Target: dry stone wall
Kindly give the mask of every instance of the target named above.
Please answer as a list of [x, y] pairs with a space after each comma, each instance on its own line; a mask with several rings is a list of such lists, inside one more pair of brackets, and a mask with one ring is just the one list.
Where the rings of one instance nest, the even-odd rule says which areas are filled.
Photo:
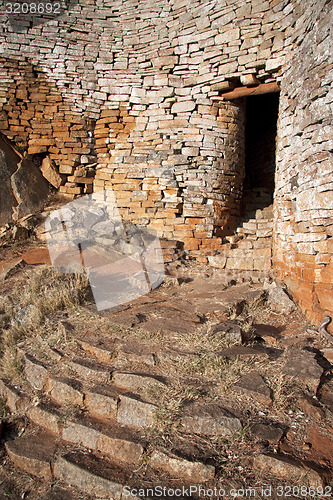
[[308, 17], [308, 21], [296, 41], [293, 57], [285, 68], [284, 79], [284, 90], [280, 99], [280, 116], [278, 130], [276, 184], [275, 196], [274, 267], [280, 278], [288, 283], [293, 293], [314, 322], [320, 322], [324, 314], [332, 314], [333, 308], [333, 225], [332, 126], [333, 80], [331, 2], [326, 2], [306, 11], [302, 15]]
[[[330, 241], [328, 230], [331, 213], [325, 198], [332, 188], [326, 180], [329, 173], [327, 150], [328, 117], [320, 123], [321, 105], [327, 110], [331, 102], [326, 91], [329, 80], [330, 58], [328, 30], [330, 1], [274, 0], [102, 0], [80, 0], [58, 17], [42, 23], [29, 23], [28, 17], [18, 16], [14, 25], [2, 11], [0, 98], [0, 130], [32, 154], [48, 155], [64, 177], [60, 191], [69, 197], [112, 187], [124, 218], [156, 228], [160, 236], [184, 241], [184, 248], [202, 260], [220, 248], [223, 236], [232, 232], [239, 214], [244, 174], [245, 99], [221, 102], [214, 100], [222, 92], [239, 85], [278, 82], [281, 90], [278, 130], [275, 208], [275, 265], [282, 279], [296, 277], [291, 285], [297, 295], [298, 282], [312, 285], [310, 301], [314, 299], [314, 290], [330, 282], [321, 272], [328, 267], [332, 249], [320, 246]], [[333, 310], [332, 304], [317, 299], [316, 311]], [[315, 224], [311, 213], [316, 210], [321, 223]], [[322, 165], [313, 181], [314, 169]], [[314, 241], [314, 234], [327, 236]], [[302, 305], [309, 307], [303, 296]]]
[[14, 32], [4, 15], [3, 53], [7, 56], [3, 66], [1, 99], [3, 100], [1, 130], [9, 137], [15, 139], [32, 154], [48, 154], [67, 178], [59, 191], [69, 195], [79, 195], [98, 188], [113, 187], [124, 217], [156, 227], [162, 237], [180, 239], [188, 250], [216, 249], [221, 243], [218, 237], [231, 232], [238, 217], [244, 172], [244, 106], [229, 102], [219, 106], [210, 99], [219, 94], [219, 89], [252, 75], [262, 82], [274, 81], [290, 47], [291, 27], [294, 17], [293, 9], [289, 2], [273, 1], [210, 1], [202, 2], [162, 0], [141, 2], [128, 0], [95, 2], [83, 0], [62, 16], [43, 24], [26, 28], [27, 18], [21, 15], [22, 32]]

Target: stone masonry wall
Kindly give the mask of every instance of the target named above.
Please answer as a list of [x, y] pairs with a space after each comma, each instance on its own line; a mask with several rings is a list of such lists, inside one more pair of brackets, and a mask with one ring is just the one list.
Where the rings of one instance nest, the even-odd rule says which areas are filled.
[[88, 193], [92, 191], [93, 179], [89, 173], [89, 178], [83, 186], [79, 188], [74, 183], [70, 184], [70, 176], [75, 168], [79, 168], [86, 163], [96, 161], [93, 151], [93, 140], [91, 136], [91, 120], [75, 110], [70, 105], [60, 94], [55, 84], [48, 80], [44, 72], [25, 58], [21, 60], [1, 57], [0, 62], [1, 68], [0, 87], [2, 106], [0, 113], [0, 129], [8, 138], [14, 140], [19, 150], [26, 151], [31, 155], [39, 154], [43, 157], [47, 155], [57, 163], [60, 174], [65, 174], [67, 181], [67, 185], [71, 187], [72, 194]]
[[280, 99], [280, 112], [275, 195], [274, 268], [280, 279], [287, 282], [293, 294], [314, 322], [320, 322], [324, 313], [332, 315], [333, 307], [333, 236], [332, 113], [333, 93], [332, 28], [330, 17], [333, 2], [324, 2], [325, 6], [317, 4], [317, 10], [306, 9], [302, 16], [308, 16], [311, 21], [297, 39], [293, 57], [285, 70], [283, 88]]
[[[156, 228], [161, 237], [183, 240], [185, 249], [204, 261], [207, 253], [220, 249], [221, 237], [232, 232], [239, 214], [244, 174], [244, 153], [245, 103], [243, 99], [219, 102], [214, 99], [222, 92], [235, 86], [278, 81], [281, 89], [278, 131], [275, 206], [275, 265], [281, 279], [288, 279], [302, 306], [313, 309], [332, 311], [332, 305], [317, 295], [330, 283], [326, 274], [332, 249], [329, 245], [330, 210], [325, 200], [332, 187], [327, 180], [329, 174], [327, 145], [329, 95], [326, 88], [331, 64], [327, 33], [329, 17], [325, 12], [333, 3], [324, 0], [146, 0], [80, 0], [60, 16], [43, 23], [30, 23], [27, 16], [18, 16], [14, 24], [2, 10], [0, 16], [3, 30], [0, 36], [0, 130], [32, 154], [49, 155], [64, 177], [60, 191], [70, 197], [109, 187], [113, 188], [124, 218]], [[301, 297], [297, 290], [306, 283], [312, 293]], [[321, 172], [313, 180], [315, 168]], [[326, 116], [320, 120], [322, 106]]]
[[165, 0], [139, 2], [131, 0], [117, 1], [100, 1], [82, 0], [63, 15], [44, 24], [27, 27], [27, 16], [16, 19], [16, 33], [3, 15], [5, 30], [2, 37], [2, 52], [6, 60], [2, 68], [1, 93], [2, 108], [1, 131], [28, 148], [28, 153], [48, 154], [66, 177], [60, 191], [71, 196], [89, 192], [94, 181], [94, 190], [113, 187], [124, 217], [155, 227], [162, 237], [180, 239], [188, 251], [215, 251], [221, 243], [219, 237], [232, 232], [239, 214], [244, 168], [244, 106], [239, 102], [226, 102], [218, 105], [211, 100], [219, 91], [240, 83], [240, 78], [253, 75], [262, 83], [276, 80], [286, 55], [290, 51], [291, 29], [294, 19], [292, 3], [284, 1], [215, 1]]

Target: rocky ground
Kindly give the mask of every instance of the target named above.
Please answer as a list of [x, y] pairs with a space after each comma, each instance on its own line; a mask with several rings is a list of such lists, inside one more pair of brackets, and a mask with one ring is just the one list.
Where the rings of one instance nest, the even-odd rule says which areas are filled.
[[[192, 484], [225, 490], [225, 498], [244, 498], [246, 488], [255, 488], [255, 498], [309, 498], [330, 496], [332, 484], [333, 452], [333, 417], [332, 380], [333, 346], [323, 334], [307, 331], [310, 326], [282, 287], [268, 281], [260, 284], [226, 282], [222, 271], [214, 272], [206, 266], [192, 263], [173, 263], [163, 284], [148, 295], [111, 311], [97, 313], [84, 277], [59, 275], [49, 265], [47, 249], [38, 241], [3, 242], [1, 249], [0, 316], [2, 361], [1, 406], [2, 434], [0, 488], [0, 498], [56, 499], [125, 498], [117, 486], [127, 484], [136, 489], [161, 484], [171, 488]], [[273, 489], [264, 495], [261, 487]], [[224, 497], [215, 493], [212, 498]]]

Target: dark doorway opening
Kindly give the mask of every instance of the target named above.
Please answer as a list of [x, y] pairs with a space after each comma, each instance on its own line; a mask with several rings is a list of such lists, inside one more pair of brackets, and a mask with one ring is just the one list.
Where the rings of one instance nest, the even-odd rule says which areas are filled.
[[262, 209], [272, 204], [274, 191], [276, 139], [277, 124], [279, 101], [279, 92], [246, 97], [246, 116], [245, 139], [245, 175], [243, 189], [242, 216], [252, 216], [253, 212], [258, 209]]

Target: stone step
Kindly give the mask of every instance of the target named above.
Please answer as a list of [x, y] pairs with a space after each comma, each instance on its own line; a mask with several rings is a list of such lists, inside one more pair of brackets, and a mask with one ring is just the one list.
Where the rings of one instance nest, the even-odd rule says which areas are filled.
[[197, 403], [187, 404], [183, 407], [180, 422], [179, 431], [185, 433], [189, 434], [209, 436], [232, 437], [234, 436], [242, 430], [242, 425], [240, 420], [235, 415], [216, 404], [210, 404], [204, 405]]
[[101, 453], [117, 463], [132, 463], [139, 464], [146, 442], [141, 437], [137, 430], [133, 428], [126, 428], [121, 424], [113, 422], [104, 423], [80, 413], [68, 415], [64, 409], [55, 405], [50, 400], [45, 400], [36, 406], [32, 406], [25, 414], [32, 423], [68, 443], [80, 446], [92, 451]]
[[5, 445], [9, 458], [11, 459], [15, 466], [28, 473], [38, 477], [44, 480], [51, 480], [52, 476], [52, 472], [51, 465], [56, 448], [56, 438], [51, 434], [40, 431], [36, 433], [30, 432], [24, 434], [20, 437], [6, 442]]
[[[58, 378], [50, 378], [47, 394], [59, 405], [76, 405], [95, 417], [104, 420], [113, 419], [121, 423], [135, 427], [143, 428], [151, 426], [154, 421], [154, 413], [158, 408], [156, 405], [144, 400], [136, 393], [129, 393], [125, 390], [116, 386], [96, 386], [92, 387], [82, 386], [81, 383], [74, 379]], [[138, 387], [138, 382], [133, 382], [134, 387]], [[155, 379], [153, 379], [153, 384], [155, 383]], [[140, 375], [138, 378], [143, 379]], [[133, 374], [129, 374], [133, 378]]]
[[118, 423], [137, 428], [148, 428], [153, 426], [155, 419], [155, 415], [158, 409], [156, 405], [142, 401], [138, 398], [127, 395], [123, 395], [120, 399], [117, 415], [117, 421]]
[[72, 370], [74, 371], [77, 376], [86, 381], [93, 382], [98, 382], [106, 384], [111, 381], [111, 372], [110, 368], [106, 367], [101, 364], [89, 360], [78, 358], [68, 359], [65, 364]]
[[127, 343], [119, 343], [117, 347], [117, 357], [115, 360], [114, 366], [119, 366], [132, 364], [141, 365], [147, 365], [152, 367], [156, 365], [156, 356], [160, 350], [156, 345], [154, 349], [153, 346], [146, 346], [141, 343], [132, 341]]
[[166, 472], [171, 476], [181, 477], [188, 481], [195, 483], [202, 483], [214, 480], [215, 474], [215, 466], [204, 464], [200, 462], [193, 462], [177, 457], [172, 456], [159, 450], [156, 450], [152, 453], [149, 466], [159, 471], [162, 470]]
[[119, 398], [120, 391], [114, 388], [107, 385], [100, 384], [91, 388], [85, 391], [84, 405], [89, 414], [96, 418], [104, 420], [115, 420], [117, 417], [117, 413]]
[[267, 479], [276, 477], [280, 480], [282, 479], [291, 483], [303, 484], [305, 486], [314, 490], [322, 490], [324, 486], [324, 481], [317, 471], [310, 469], [310, 464], [306, 466], [302, 463], [296, 461], [293, 457], [289, 457], [281, 454], [277, 455], [259, 454], [253, 458], [253, 467], [263, 473], [264, 473]]
[[125, 365], [130, 363], [141, 364], [151, 366], [155, 366], [156, 362], [155, 360], [158, 349], [153, 349], [138, 342], [124, 342], [117, 340], [113, 341], [105, 337], [97, 336], [92, 334], [87, 336], [83, 339], [80, 338], [76, 339], [77, 342], [84, 351], [89, 354], [102, 363], [111, 364], [114, 366]]
[[101, 362], [107, 364], [113, 364], [114, 361], [117, 355], [117, 345], [114, 341], [105, 338], [92, 335], [82, 339], [77, 337], [76, 341], [81, 348], [87, 353], [91, 355], [96, 359]]
[[[52, 376], [47, 370], [37, 359], [30, 356], [26, 357], [29, 361], [25, 368], [26, 377], [33, 389], [38, 385], [44, 395], [48, 395], [58, 406], [66, 406], [71, 405], [79, 408], [96, 418], [102, 420], [114, 420], [122, 424], [131, 426], [135, 428], [145, 428], [153, 425], [155, 413], [158, 407], [147, 400], [142, 394], [146, 395], [152, 390], [163, 390], [166, 386], [162, 380], [142, 374], [115, 372], [112, 384], [99, 386], [72, 378]], [[9, 393], [13, 400], [12, 406], [16, 408], [16, 402], [19, 398], [19, 394], [12, 394], [7, 388], [2, 392]], [[42, 366], [43, 383], [40, 383], [40, 372]]]
[[129, 430], [119, 426], [110, 424], [107, 426], [102, 427], [98, 422], [82, 417], [64, 423], [61, 430], [61, 436], [63, 440], [69, 443], [81, 446], [95, 452], [99, 452], [118, 463], [131, 464], [135, 464], [139, 465], [144, 449], [140, 443], [130, 439], [129, 436], [133, 435]]
[[272, 248], [270, 243], [261, 244], [260, 241], [254, 241], [252, 242], [247, 239], [246, 240], [242, 240], [238, 243], [236, 248], [225, 251], [223, 246], [222, 246], [218, 255], [208, 257], [209, 264], [213, 267], [223, 269], [241, 270], [245, 271], [260, 270], [265, 271], [271, 269]]
[[[55, 479], [61, 480], [90, 494], [101, 494], [102, 490], [94, 490], [92, 485], [103, 485], [108, 488], [116, 483], [121, 489], [123, 484], [130, 484], [133, 469], [137, 470], [144, 459], [144, 453], [149, 443], [142, 439], [140, 433], [116, 423], [105, 425], [83, 415], [70, 416], [66, 415], [63, 409], [49, 401], [45, 401], [36, 405], [32, 405], [26, 414], [30, 422], [24, 435], [6, 443], [6, 447], [8, 454], [16, 466], [44, 480], [52, 480], [52, 473]], [[170, 453], [163, 449], [152, 449], [149, 464], [149, 473], [158, 474], [163, 471], [173, 480], [180, 480], [193, 481], [201, 483], [215, 480], [215, 466], [195, 461]], [[99, 472], [107, 469], [108, 475]], [[116, 477], [122, 477], [121, 481], [115, 481]], [[109, 494], [111, 490], [105, 489], [105, 494]], [[75, 452], [68, 451], [74, 446]], [[81, 483], [83, 477], [86, 482]], [[81, 479], [76, 482], [79, 475]]]
[[[62, 367], [69, 368], [76, 373], [77, 378], [62, 376], [56, 376], [52, 374], [52, 367], [46, 365], [30, 354], [24, 352], [21, 347], [20, 351], [23, 356], [24, 364], [24, 372], [26, 379], [32, 388], [50, 395], [53, 400], [62, 406], [70, 404], [85, 407], [87, 411], [103, 418], [110, 418], [115, 405], [115, 401], [119, 401], [119, 396], [128, 390], [139, 398], [147, 398], [152, 389], [157, 390], [163, 390], [166, 386], [166, 380], [160, 376], [152, 376], [146, 373], [134, 373], [115, 371], [110, 365], [106, 366], [100, 363], [75, 358], [74, 360], [69, 359]], [[100, 382], [102, 392], [95, 386], [96, 382]], [[111, 407], [109, 412], [105, 411], [107, 406]], [[101, 405], [100, 411], [96, 405]], [[57, 370], [60, 368], [58, 363]]]
[[[74, 354], [71, 357], [70, 353], [62, 356], [58, 359], [56, 363], [42, 361], [39, 359], [44, 353], [38, 350], [38, 347], [29, 345], [25, 348], [24, 344], [20, 344], [18, 351], [24, 362], [24, 370], [25, 376], [30, 384], [34, 389], [41, 390], [45, 389], [50, 372], [61, 373], [59, 372], [75, 373], [81, 379], [86, 381], [108, 383], [111, 379], [111, 371], [110, 367], [96, 361], [79, 357]], [[46, 348], [43, 345], [43, 350]]]
[[75, 487], [84, 492], [88, 493], [94, 498], [120, 500], [123, 496], [123, 487], [129, 483], [123, 471], [116, 467], [106, 463], [98, 457], [76, 452], [74, 453], [68, 453], [57, 458], [54, 464], [54, 475], [55, 479], [62, 481]]
[[31, 406], [31, 400], [28, 394], [4, 380], [0, 379], [0, 396], [6, 400], [6, 404], [10, 411], [14, 414], [20, 415], [24, 414], [27, 409]]
[[57, 377], [50, 375], [45, 386], [45, 392], [49, 394], [52, 399], [57, 403], [61, 405], [76, 405], [82, 407], [85, 395], [83, 388], [82, 383], [76, 379], [65, 377]]
[[[95, 455], [79, 453], [68, 453], [57, 458], [54, 464], [54, 474], [55, 478], [77, 487], [82, 491], [87, 491], [95, 498], [122, 499], [129, 497], [128, 489], [136, 485], [136, 492], [138, 487], [142, 490], [153, 484], [158, 485], [162, 484], [167, 487], [173, 488], [187, 482], [192, 482], [202, 484], [215, 479], [215, 467], [198, 462], [192, 462], [157, 450], [152, 453], [144, 478], [139, 476], [139, 481], [135, 480], [136, 475], [130, 471], [122, 469], [111, 463], [107, 463]], [[160, 475], [163, 470], [163, 480], [161, 481]], [[140, 498], [131, 494], [130, 498]], [[125, 491], [123, 485], [129, 486]]]
[[44, 390], [48, 382], [49, 376], [48, 368], [46, 364], [42, 362], [35, 357], [29, 353], [25, 352], [21, 347], [18, 351], [22, 358], [24, 365], [24, 374], [26, 379], [33, 389], [40, 390]]
[[71, 451], [64, 448], [55, 456], [57, 445], [55, 438], [51, 435], [43, 432], [28, 432], [22, 436], [6, 443], [6, 449], [9, 457], [15, 466], [24, 471], [45, 481], [59, 480], [77, 488], [82, 492], [92, 495], [92, 498], [122, 499], [124, 485], [129, 484], [130, 478], [126, 471], [111, 462], [93, 454], [87, 454], [76, 450]]
[[116, 386], [121, 388], [128, 389], [135, 392], [140, 392], [154, 388], [158, 389], [165, 389], [166, 385], [165, 379], [161, 377], [152, 377], [146, 374], [130, 373], [118, 372], [116, 371], [112, 373], [112, 381]]
[[237, 357], [243, 359], [249, 357], [254, 357], [260, 359], [260, 358], [264, 359], [266, 357], [271, 360], [275, 360], [279, 359], [282, 355], [284, 351], [280, 349], [272, 347], [254, 346], [256, 347], [243, 345], [241, 346], [236, 346], [225, 348], [218, 352], [217, 355], [229, 360]]
[[227, 259], [225, 268], [230, 270], [237, 271], [235, 270], [242, 271], [262, 271], [268, 273], [272, 267], [272, 263], [270, 258], [263, 258], [257, 259], [250, 256], [243, 257], [228, 257]]

